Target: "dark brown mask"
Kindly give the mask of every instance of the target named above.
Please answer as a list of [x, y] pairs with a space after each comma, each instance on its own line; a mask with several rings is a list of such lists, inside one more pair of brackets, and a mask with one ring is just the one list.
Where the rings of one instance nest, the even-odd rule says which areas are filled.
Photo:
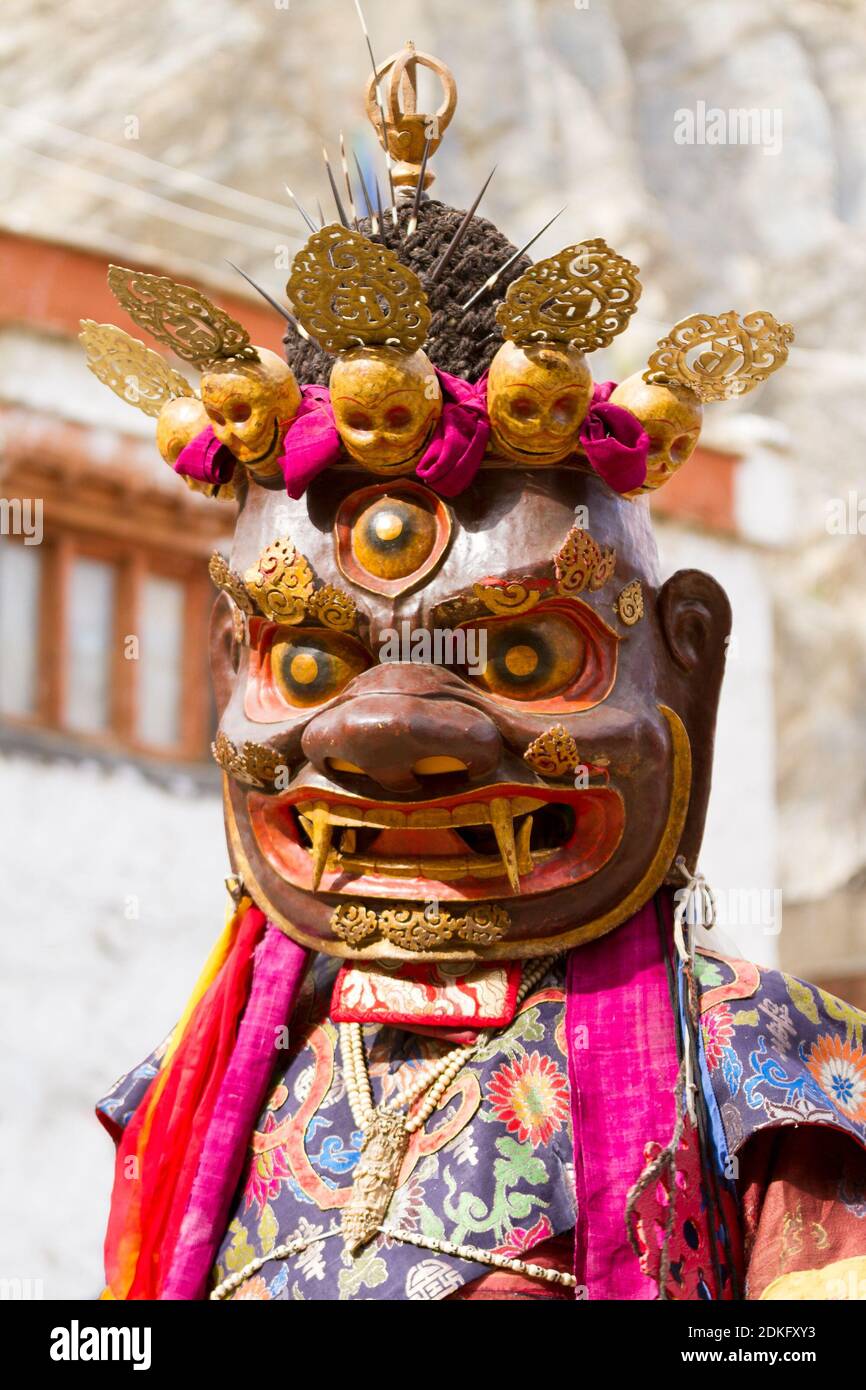
[[[663, 883], [679, 853], [695, 866], [709, 790], [714, 728], [730, 615], [726, 596], [713, 579], [697, 571], [680, 571], [659, 588], [656, 551], [646, 503], [621, 500], [593, 475], [565, 468], [530, 472], [484, 470], [468, 491], [447, 505], [414, 482], [370, 486], [370, 476], [337, 469], [317, 480], [299, 502], [257, 485], [250, 488], [239, 519], [230, 568], [245, 576], [269, 544], [287, 536], [311, 570], [314, 590], [337, 589], [344, 609], [337, 625], [324, 620], [327, 604], [313, 601], [300, 621], [251, 620], [249, 645], [238, 642], [238, 616], [226, 594], [216, 601], [210, 645], [223, 745], [233, 751], [225, 781], [226, 825], [234, 868], [262, 910], [301, 943], [340, 956], [457, 960], [540, 954], [594, 939], [626, 920]], [[238, 751], [265, 744], [246, 763]]]

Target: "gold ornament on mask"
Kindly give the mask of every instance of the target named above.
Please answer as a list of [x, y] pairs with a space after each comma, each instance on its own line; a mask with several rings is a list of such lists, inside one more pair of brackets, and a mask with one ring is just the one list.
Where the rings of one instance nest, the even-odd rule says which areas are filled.
[[571, 774], [580, 764], [577, 744], [573, 736], [566, 731], [563, 725], [557, 724], [530, 742], [524, 754], [524, 759], [539, 775], [549, 778], [560, 778]]
[[489, 612], [497, 616], [521, 614], [530, 611], [541, 599], [541, 589], [532, 585], [530, 581], [513, 581], [503, 586], [474, 584], [473, 589], [474, 594]]
[[173, 351], [181, 358], [200, 367], [219, 359], [234, 358], [255, 361], [258, 356], [245, 329], [198, 290], [178, 283], [166, 276], [159, 276], [114, 265], [109, 267], [108, 282], [114, 295], [136, 324]]
[[222, 554], [215, 552], [211, 556], [208, 566], [209, 576], [216, 587], [224, 592], [231, 598], [238, 609], [250, 616], [254, 613], [254, 605], [241, 576], [229, 566]]
[[360, 904], [340, 904], [332, 914], [331, 929], [336, 936], [351, 946], [358, 946], [377, 934], [399, 949], [409, 952], [426, 952], [455, 938], [469, 944], [488, 945], [502, 938], [510, 925], [510, 914], [500, 904], [478, 904], [465, 914], [455, 915], [444, 908], [420, 907], [404, 905], [372, 909]]
[[627, 626], [633, 626], [643, 617], [645, 611], [642, 587], [640, 581], [636, 579], [625, 586], [618, 596], [616, 601], [615, 608], [620, 621]]
[[221, 730], [212, 745], [212, 755], [220, 767], [237, 782], [261, 789], [272, 789], [281, 770], [287, 771], [286, 765], [280, 754], [268, 746], [247, 741], [239, 749]]
[[555, 558], [555, 570], [559, 591], [564, 594], [574, 594], [588, 588], [592, 591], [600, 589], [614, 574], [616, 562], [616, 551], [609, 547], [602, 548], [585, 529], [575, 527], [570, 530], [566, 539]]
[[564, 249], [553, 257], [536, 263], [510, 285], [505, 298], [497, 310], [496, 317], [505, 338], [521, 344], [544, 342], [563, 344], [584, 353], [605, 347], [624, 329], [635, 310], [641, 291], [637, 267], [609, 247], [603, 239], [595, 238]]
[[324, 351], [335, 355], [360, 346], [393, 346], [409, 354], [423, 346], [431, 316], [426, 297], [418, 277], [400, 262], [392, 251], [341, 225], [331, 225], [313, 234], [294, 259], [286, 291], [298, 320]]
[[88, 369], [123, 401], [156, 418], [166, 403], [179, 398], [195, 398], [195, 390], [180, 373], [171, 368], [159, 354], [114, 325], [97, 323], [91, 320], [81, 320], [79, 340], [84, 347]]
[[325, 585], [311, 595], [307, 603], [307, 612], [310, 618], [338, 631], [350, 631], [357, 623], [357, 608], [353, 599], [343, 591], [331, 585]]
[[643, 375], [646, 382], [665, 385], [679, 384], [688, 388], [703, 402], [724, 400], [747, 393], [785, 363], [795, 333], [790, 324], [779, 323], [769, 312], [756, 311], [740, 317], [734, 310], [719, 315], [695, 314], [679, 322], [658, 344]]
[[248, 593], [264, 616], [280, 624], [293, 625], [300, 623], [304, 618], [308, 601], [313, 592], [313, 576], [308, 562], [295, 548], [289, 537], [281, 537], [262, 552], [256, 564], [245, 572], [244, 581]]

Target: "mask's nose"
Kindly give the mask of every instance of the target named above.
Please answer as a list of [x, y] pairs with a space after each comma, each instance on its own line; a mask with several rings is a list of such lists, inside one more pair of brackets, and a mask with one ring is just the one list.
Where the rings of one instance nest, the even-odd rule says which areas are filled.
[[364, 775], [389, 792], [408, 793], [422, 789], [424, 777], [445, 774], [461, 778], [467, 783], [490, 778], [500, 762], [502, 747], [497, 727], [483, 712], [454, 698], [430, 697], [438, 682], [429, 680], [429, 667], [402, 665], [391, 668], [400, 673], [397, 681], [381, 680], [382, 690], [362, 692], [311, 720], [302, 738], [303, 753], [322, 774], [331, 777], [347, 772]]

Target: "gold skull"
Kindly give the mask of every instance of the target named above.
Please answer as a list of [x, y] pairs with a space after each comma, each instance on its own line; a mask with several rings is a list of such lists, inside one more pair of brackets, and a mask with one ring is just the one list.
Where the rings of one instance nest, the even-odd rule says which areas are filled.
[[506, 339], [491, 363], [487, 388], [487, 402], [491, 425], [491, 447], [500, 455], [528, 466], [545, 466], [561, 461], [575, 451], [579, 434], [592, 394], [592, 376], [584, 355], [574, 348], [554, 343], [520, 344]]
[[649, 436], [650, 442], [645, 483], [635, 493], [653, 491], [667, 482], [682, 465], [688, 461], [698, 442], [702, 423], [703, 408], [696, 395], [687, 387], [674, 383], [667, 385], [646, 383], [638, 372], [624, 381], [611, 393], [611, 403], [624, 407], [636, 416]]
[[[164, 460], [173, 468], [184, 447], [208, 426], [208, 416], [202, 403], [195, 397], [179, 397], [168, 400], [160, 411], [157, 423], [157, 446]], [[233, 500], [235, 496], [233, 484], [229, 482], [216, 488], [211, 484], [182, 475], [184, 482], [190, 490], [224, 501]]]
[[300, 390], [291, 369], [275, 353], [263, 348], [256, 348], [259, 361], [229, 361], [211, 366], [203, 372], [201, 383], [202, 400], [216, 437], [253, 476], [267, 477], [279, 472], [277, 460], [286, 429], [296, 414], [301, 398]]
[[205, 430], [209, 422], [204, 406], [197, 398], [190, 396], [171, 398], [161, 408], [157, 423], [157, 446], [164, 461], [173, 467], [184, 447]]
[[373, 473], [393, 476], [412, 472], [422, 456], [441, 414], [442, 400], [439, 382], [432, 364], [423, 350], [407, 353], [392, 347], [358, 347], [343, 354], [335, 362], [330, 375], [330, 391], [336, 426], [345, 449], [351, 458]]

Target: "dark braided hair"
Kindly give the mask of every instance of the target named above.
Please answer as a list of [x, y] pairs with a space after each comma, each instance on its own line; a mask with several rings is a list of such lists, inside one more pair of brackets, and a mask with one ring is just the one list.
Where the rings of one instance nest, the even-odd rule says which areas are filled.
[[[528, 255], [515, 260], [494, 287], [463, 314], [458, 307], [517, 250], [489, 220], [474, 216], [453, 256], [435, 285], [426, 283], [427, 276], [451, 240], [465, 214], [442, 203], [428, 199], [419, 206], [417, 228], [411, 236], [404, 236], [412, 205], [403, 202], [398, 209], [398, 228], [392, 225], [390, 209], [385, 212], [384, 227], [377, 236], [371, 236], [369, 219], [362, 219], [358, 230], [391, 248], [403, 264], [417, 273], [428, 296], [432, 317], [424, 349], [436, 367], [474, 382], [485, 372], [503, 340], [494, 313], [509, 286], [531, 263]], [[284, 339], [287, 361], [300, 385], [327, 384], [334, 359], [289, 329]]]

